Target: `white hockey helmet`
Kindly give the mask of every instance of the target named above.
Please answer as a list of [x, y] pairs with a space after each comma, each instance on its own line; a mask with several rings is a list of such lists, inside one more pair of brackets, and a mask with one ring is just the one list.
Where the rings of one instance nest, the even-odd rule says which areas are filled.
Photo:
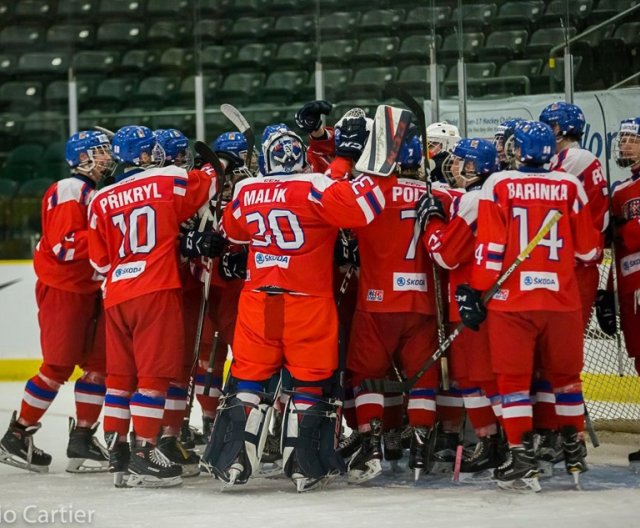
[[457, 127], [445, 121], [433, 123], [428, 126], [426, 130], [428, 145], [430, 156], [437, 154], [442, 151], [451, 152], [457, 143], [461, 138], [459, 131]]

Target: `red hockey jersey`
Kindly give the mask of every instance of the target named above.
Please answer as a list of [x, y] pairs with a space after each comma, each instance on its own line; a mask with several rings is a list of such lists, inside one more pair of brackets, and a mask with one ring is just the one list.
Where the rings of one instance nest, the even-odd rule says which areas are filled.
[[95, 183], [88, 178], [75, 176], [58, 181], [51, 185], [44, 195], [41, 209], [42, 235], [34, 254], [34, 266], [37, 277], [44, 284], [67, 291], [79, 293], [91, 293], [99, 289], [103, 279], [93, 268], [89, 262], [87, 209], [95, 191]]
[[613, 213], [617, 224], [616, 233], [616, 250], [618, 286], [621, 293], [628, 293], [640, 289], [640, 172], [636, 172], [632, 177], [613, 187], [612, 196]]
[[107, 277], [104, 289], [104, 305], [108, 307], [151, 292], [181, 287], [178, 269], [178, 257], [177, 244], [180, 223], [189, 218], [215, 194], [216, 184], [215, 173], [212, 169], [187, 171], [175, 166], [140, 171], [98, 192], [91, 203], [89, 211], [89, 254], [93, 266]]
[[[589, 209], [596, 229], [603, 234], [609, 224], [608, 193], [608, 185], [601, 164], [596, 156], [588, 150], [581, 148], [578, 143], [574, 144], [555, 155], [550, 164], [550, 170], [559, 170], [576, 176], [583, 185], [589, 201]], [[600, 245], [604, 246], [604, 235], [600, 236]]]
[[475, 250], [475, 263], [472, 273], [471, 285], [480, 290], [487, 290], [508, 267], [547, 221], [559, 210], [563, 215], [559, 221], [494, 296], [489, 309], [504, 311], [573, 311], [581, 307], [574, 270], [575, 258], [584, 262], [593, 262], [600, 257], [599, 234], [593, 225], [584, 188], [574, 175], [562, 172], [528, 168], [515, 171], [505, 171], [493, 174], [483, 185], [478, 209], [478, 232]]
[[[426, 314], [435, 314], [434, 299], [433, 268], [424, 246], [420, 241], [421, 234], [420, 228], [416, 223], [416, 203], [426, 191], [425, 183], [417, 180], [402, 178], [389, 190], [386, 208], [376, 220], [367, 226], [355, 230], [358, 241], [358, 249], [360, 257], [360, 272], [357, 309], [371, 312], [416, 312]], [[439, 197], [447, 210], [451, 202], [450, 196], [441, 188], [434, 188], [433, 193]]]
[[333, 250], [339, 227], [356, 227], [368, 224], [381, 213], [387, 200], [385, 195], [395, 182], [395, 178], [378, 178], [362, 175], [351, 181], [335, 181], [321, 174], [310, 173], [272, 177], [245, 179], [236, 186], [231, 206], [225, 209], [221, 228], [226, 237], [233, 243], [250, 244], [247, 277], [244, 290], [253, 290], [266, 287], [275, 287], [298, 293], [326, 297], [332, 297]]

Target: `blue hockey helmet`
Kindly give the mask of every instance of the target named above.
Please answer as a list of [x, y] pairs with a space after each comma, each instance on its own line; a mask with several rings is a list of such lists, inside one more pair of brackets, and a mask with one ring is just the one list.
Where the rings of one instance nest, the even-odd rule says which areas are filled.
[[410, 137], [404, 139], [402, 143], [397, 158], [397, 162], [401, 170], [401, 171], [410, 170], [417, 170], [420, 166], [422, 161], [423, 153], [422, 145], [419, 136], [413, 135]]
[[582, 136], [586, 122], [584, 114], [580, 108], [574, 104], [563, 102], [556, 102], [549, 105], [541, 112], [539, 120], [553, 128], [554, 125], [558, 125], [559, 129], [558, 136], [571, 136], [579, 139]]
[[265, 129], [262, 136], [262, 154], [259, 160], [260, 167], [260, 171], [264, 176], [292, 174], [303, 171], [307, 167], [306, 152], [306, 148], [301, 138], [293, 132], [284, 124], [281, 123], [280, 124], [268, 125]]
[[71, 136], [67, 141], [65, 147], [65, 159], [72, 171], [87, 175], [91, 174], [96, 168], [98, 172], [96, 176], [101, 177], [109, 174], [115, 167], [115, 162], [113, 159], [111, 144], [108, 137], [104, 132], [92, 131], [79, 131]]
[[155, 134], [148, 127], [131, 125], [120, 128], [116, 133], [112, 139], [112, 147], [115, 159], [120, 162], [130, 166], [136, 166], [146, 168], [152, 166], [162, 166], [164, 162], [164, 153], [161, 146], [158, 143]]
[[193, 154], [190, 148], [187, 137], [180, 131], [176, 129], [159, 129], [154, 131], [158, 143], [164, 151], [165, 155], [164, 165], [173, 164], [183, 168], [188, 171], [192, 169], [194, 164]]
[[463, 138], [458, 142], [449, 156], [445, 161], [443, 167], [443, 173], [451, 185], [459, 188], [463, 188], [474, 182], [487, 177], [498, 169], [498, 156], [496, 147], [491, 141], [480, 138]]
[[241, 158], [245, 158], [248, 147], [245, 136], [240, 132], [235, 132], [226, 132], [220, 135], [210, 144], [213, 151], [231, 152]]
[[619, 130], [613, 142], [613, 155], [617, 165], [621, 167], [630, 167], [640, 164], [640, 117], [623, 120], [620, 124]]
[[537, 121], [522, 121], [516, 127], [513, 135], [514, 147], [514, 153], [518, 161], [526, 165], [530, 165], [539, 166], [549, 162], [556, 150], [556, 138], [551, 128], [548, 124]]

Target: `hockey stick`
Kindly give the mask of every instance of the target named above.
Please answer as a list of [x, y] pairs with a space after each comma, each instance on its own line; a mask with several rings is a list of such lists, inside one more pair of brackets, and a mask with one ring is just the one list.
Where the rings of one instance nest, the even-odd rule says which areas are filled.
[[225, 103], [220, 106], [220, 109], [224, 116], [231, 121], [238, 130], [240, 132], [244, 135], [247, 142], [247, 150], [245, 164], [247, 169], [251, 168], [255, 145], [255, 136], [251, 126], [247, 120], [237, 108], [230, 104]]
[[115, 136], [115, 132], [112, 131], [104, 127], [98, 125], [94, 125], [92, 128], [97, 131], [104, 133], [109, 139], [110, 140]]
[[[387, 381], [387, 380], [372, 379], [364, 380], [362, 386], [367, 390], [375, 392], [387, 392], [398, 393], [409, 392], [421, 377], [442, 355], [447, 350], [451, 344], [458, 336], [464, 328], [464, 324], [460, 321], [453, 331], [438, 348], [427, 360], [416, 374], [403, 383]], [[495, 294], [506, 281], [530, 254], [543, 239], [554, 225], [559, 221], [562, 216], [561, 211], [556, 211], [554, 215], [548, 220], [515, 259], [510, 266], [484, 294], [482, 298], [484, 305], [488, 304]]]
[[[402, 102], [415, 116], [418, 121], [418, 125], [422, 141], [424, 152], [423, 162], [425, 174], [425, 181], [427, 192], [431, 197], [432, 193], [429, 170], [426, 125], [426, 119], [424, 110], [420, 104], [405, 90], [392, 82], [384, 86], [383, 95], [388, 98], [394, 97]], [[438, 330], [438, 341], [441, 345], [446, 338], [445, 323], [445, 313], [443, 300], [441, 274], [438, 266], [432, 259], [432, 272], [433, 276], [437, 326]], [[442, 385], [444, 390], [449, 390], [449, 373], [447, 356], [443, 355], [440, 360]]]

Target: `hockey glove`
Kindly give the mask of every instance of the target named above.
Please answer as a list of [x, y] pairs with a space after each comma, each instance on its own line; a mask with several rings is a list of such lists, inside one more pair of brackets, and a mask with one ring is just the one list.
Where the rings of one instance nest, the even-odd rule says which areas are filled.
[[216, 151], [215, 153], [222, 162], [224, 162], [225, 168], [225, 175], [231, 175], [236, 170], [244, 166], [244, 161], [236, 154], [232, 152], [228, 151]]
[[224, 253], [220, 256], [218, 271], [222, 279], [229, 281], [236, 279], [246, 279], [248, 253], [244, 250]]
[[202, 232], [195, 230], [190, 230], [182, 238], [180, 242], [180, 251], [183, 256], [188, 258], [207, 257], [211, 258], [221, 254], [227, 242], [220, 233], [213, 231], [208, 231]]
[[455, 299], [458, 304], [460, 316], [463, 324], [473, 331], [479, 331], [479, 325], [486, 319], [487, 313], [486, 308], [482, 300], [480, 292], [467, 284], [461, 284], [456, 288]]
[[356, 117], [354, 118], [347, 118], [343, 119], [341, 124], [335, 128], [336, 155], [348, 158], [356, 161], [360, 158], [369, 134], [366, 128], [366, 119], [363, 117]]
[[443, 205], [438, 197], [424, 193], [416, 205], [417, 218], [421, 231], [425, 230], [428, 223], [432, 218], [440, 218], [441, 220], [445, 220], [445, 214]]
[[598, 323], [602, 331], [609, 336], [614, 336], [617, 331], [615, 312], [615, 301], [613, 292], [599, 288], [595, 301], [596, 315]]
[[339, 267], [346, 265], [358, 266], [359, 264], [357, 239], [347, 239], [344, 235], [339, 235], [334, 246], [334, 263]]
[[304, 104], [297, 112], [295, 116], [295, 120], [298, 127], [310, 134], [318, 130], [321, 125], [321, 115], [327, 115], [332, 111], [332, 106], [328, 101], [322, 100], [316, 100]]

